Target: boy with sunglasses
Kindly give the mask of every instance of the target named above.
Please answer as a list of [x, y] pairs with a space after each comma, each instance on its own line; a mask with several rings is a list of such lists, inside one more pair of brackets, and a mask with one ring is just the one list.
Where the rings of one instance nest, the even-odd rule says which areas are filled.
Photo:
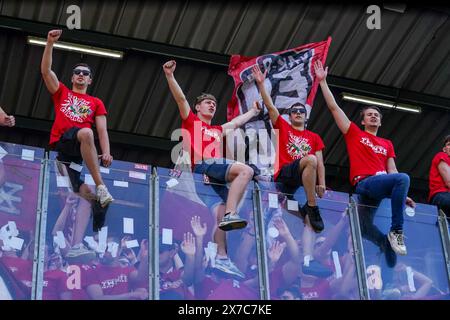
[[[49, 146], [58, 152], [57, 159], [65, 165], [73, 190], [88, 200], [97, 199], [93, 207], [101, 211], [107, 207], [114, 199], [108, 191], [102, 179], [98, 162], [99, 157], [106, 168], [111, 165], [113, 158], [110, 153], [109, 137], [107, 132], [106, 111], [104, 104], [100, 99], [87, 94], [87, 88], [92, 82], [92, 72], [90, 67], [86, 64], [81, 63], [76, 65], [73, 70], [72, 80], [72, 90], [68, 89], [63, 83], [59, 81], [56, 75], [52, 70], [52, 59], [53, 45], [61, 37], [62, 30], [52, 30], [48, 32], [47, 42], [41, 62], [41, 70], [42, 76], [48, 90], [52, 96], [55, 110], [55, 120], [51, 130]], [[90, 189], [80, 177], [80, 172], [73, 169], [71, 163], [82, 164], [84, 160], [96, 185], [96, 195], [92, 194]], [[94, 136], [92, 128], [94, 122], [99, 138], [102, 154], [98, 156], [94, 141]], [[95, 211], [94, 218], [94, 223], [97, 215]]]
[[264, 103], [267, 108], [273, 126], [276, 130], [278, 141], [274, 180], [279, 184], [281, 191], [290, 197], [302, 184], [306, 193], [307, 201], [303, 207], [299, 208], [299, 217], [304, 220], [306, 226], [302, 235], [304, 263], [302, 273], [324, 278], [329, 276], [333, 273], [314, 259], [313, 252], [316, 234], [324, 230], [324, 224], [317, 205], [315, 195], [322, 197], [326, 191], [325, 180], [325, 170], [322, 151], [325, 147], [321, 138], [317, 134], [305, 129], [307, 117], [307, 111], [304, 105], [298, 102], [293, 104], [289, 109], [289, 116], [290, 124], [280, 115], [264, 85], [267, 69], [263, 75], [258, 65], [253, 65], [252, 72]]

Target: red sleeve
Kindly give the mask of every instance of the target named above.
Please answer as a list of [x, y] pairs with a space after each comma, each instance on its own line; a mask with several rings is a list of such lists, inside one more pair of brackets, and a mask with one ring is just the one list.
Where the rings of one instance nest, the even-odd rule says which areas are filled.
[[193, 122], [197, 120], [196, 117], [192, 111], [193, 110], [190, 110], [187, 118], [183, 120], [182, 121], [183, 126], [187, 128], [192, 127], [193, 127]]
[[284, 118], [280, 115], [279, 115], [276, 122], [275, 121], [274, 128], [276, 129], [280, 129], [284, 128], [288, 124]]
[[393, 145], [391, 141], [389, 140], [388, 139], [389, 146], [387, 154], [388, 159], [389, 158], [394, 158], [396, 157]]
[[446, 163], [450, 166], [450, 158], [447, 154], [443, 152], [439, 152], [435, 157], [433, 160], [433, 163], [437, 168], [441, 161], [442, 161]]
[[351, 136], [355, 135], [358, 131], [362, 131], [361, 130], [359, 127], [358, 128], [354, 122], [351, 122], [350, 125], [349, 129], [345, 135], [343, 136]]
[[101, 99], [96, 98], [96, 107], [95, 116], [98, 116], [107, 115], [107, 112], [103, 102]]
[[68, 90], [66, 86], [60, 81], [59, 82], [59, 86], [57, 90], [52, 96], [52, 99], [55, 103], [55, 101], [59, 101], [63, 91], [66, 90]]
[[318, 134], [315, 134], [316, 138], [315, 141], [316, 139], [315, 145], [316, 143], [316, 149], [314, 150], [319, 151], [324, 150], [325, 146], [322, 139], [321, 138]]

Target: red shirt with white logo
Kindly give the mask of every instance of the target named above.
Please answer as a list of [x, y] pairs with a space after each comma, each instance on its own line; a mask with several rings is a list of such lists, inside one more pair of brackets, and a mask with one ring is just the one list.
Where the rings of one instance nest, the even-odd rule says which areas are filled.
[[450, 190], [447, 186], [444, 180], [439, 171], [438, 167], [441, 161], [446, 162], [450, 167], [450, 157], [447, 153], [443, 152], [438, 152], [435, 156], [432, 161], [429, 176], [429, 187], [430, 191], [428, 200], [430, 201], [433, 196], [437, 193], [442, 192], [450, 192]]
[[95, 270], [97, 277], [91, 284], [99, 284], [102, 288], [104, 295], [117, 295], [127, 293], [131, 291], [129, 284], [130, 279], [129, 278], [130, 274], [137, 269], [133, 267], [109, 266], [100, 264], [97, 265]]
[[212, 126], [200, 120], [197, 115], [190, 111], [188, 117], [182, 121], [182, 128], [188, 131], [182, 133], [184, 149], [190, 153], [192, 167], [197, 162], [204, 160], [202, 159], [218, 158], [222, 158], [222, 147], [221, 143], [222, 139], [222, 127], [217, 125]]
[[395, 154], [393, 145], [391, 141], [386, 139], [375, 136], [360, 129], [352, 121], [348, 131], [344, 136], [348, 152], [350, 164], [350, 184], [355, 185], [354, 177], [365, 177], [383, 173], [387, 173], [387, 160], [390, 158], [395, 158]]
[[294, 128], [281, 116], [279, 116], [274, 126], [275, 129], [278, 129], [278, 149], [275, 166], [275, 171], [274, 178], [277, 178], [280, 170], [283, 166], [290, 163], [295, 160], [300, 159], [308, 155], [313, 155], [318, 151], [322, 151], [325, 147], [323, 142], [319, 135], [308, 130], [301, 131]]
[[103, 102], [98, 98], [90, 96], [90, 95], [77, 93], [67, 88], [64, 84], [60, 82], [58, 90], [51, 96], [54, 104], [55, 118], [51, 131], [49, 144], [53, 146], [67, 130], [73, 127], [84, 128], [91, 128], [94, 123], [96, 116], [106, 115], [107, 113]]
[[300, 290], [302, 296], [302, 300], [329, 300], [332, 298], [331, 289], [329, 283], [326, 279], [317, 279], [312, 287], [301, 287]]

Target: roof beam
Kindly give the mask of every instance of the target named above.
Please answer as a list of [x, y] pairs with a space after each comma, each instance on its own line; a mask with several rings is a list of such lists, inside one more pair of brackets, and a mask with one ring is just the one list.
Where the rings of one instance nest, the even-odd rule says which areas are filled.
[[[229, 56], [217, 53], [209, 52], [197, 49], [188, 48], [162, 43], [143, 40], [92, 31], [80, 30], [75, 29], [71, 30], [65, 29], [63, 34], [61, 40], [68, 42], [74, 42], [87, 45], [96, 46], [119, 50], [132, 50], [160, 56], [165, 56], [204, 63], [221, 67], [228, 67], [229, 61]], [[0, 16], [0, 28], [16, 30], [31, 35], [46, 38], [49, 30], [54, 29], [61, 29], [62, 26], [22, 19]]]
[[[228, 68], [230, 57], [229, 55], [182, 47], [167, 44], [102, 33], [93, 31], [77, 30], [65, 30], [63, 35], [64, 41], [74, 42], [94, 46], [102, 46], [108, 48], [119, 50], [131, 50], [159, 56], [165, 56], [184, 60], [194, 62], [204, 63], [216, 67], [226, 69]], [[448, 111], [450, 110], [450, 99], [392, 87], [380, 85], [362, 81], [329, 75], [328, 82], [330, 86], [342, 90], [374, 97], [379, 97], [397, 102], [418, 105], [422, 107], [430, 107]], [[46, 37], [48, 31], [53, 28], [61, 28], [61, 25], [55, 25], [33, 21], [2, 16], [0, 16], [0, 28], [11, 29], [25, 33], [28, 35]]]

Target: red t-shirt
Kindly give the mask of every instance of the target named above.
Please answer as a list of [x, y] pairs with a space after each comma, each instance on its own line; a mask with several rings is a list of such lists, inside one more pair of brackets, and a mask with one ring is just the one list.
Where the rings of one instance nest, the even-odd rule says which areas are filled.
[[[182, 121], [182, 129], [188, 130], [182, 133], [184, 149], [190, 153], [192, 167], [195, 163], [204, 159], [217, 158], [222, 158], [222, 147], [221, 143], [223, 130], [221, 126], [216, 125], [212, 126], [202, 121], [190, 110], [188, 117]], [[187, 132], [190, 134], [187, 136]]]
[[102, 288], [104, 295], [117, 295], [127, 293], [131, 291], [129, 284], [129, 277], [130, 273], [136, 270], [134, 267], [107, 266], [100, 264], [95, 268], [96, 275], [96, 279], [91, 279], [91, 283], [88, 284], [88, 287], [91, 284], [99, 284]]
[[60, 294], [65, 291], [68, 291], [66, 283], [67, 278], [67, 274], [63, 271], [59, 269], [53, 270], [48, 270], [44, 272], [43, 291], [43, 300], [60, 300]]
[[[182, 279], [183, 269], [176, 269], [170, 268], [168, 272], [160, 272], [160, 285], [159, 289], [160, 291], [160, 295], [165, 295], [170, 296], [171, 293], [173, 293], [172, 297], [176, 296], [185, 300], [192, 300], [193, 298], [187, 287], [185, 285]], [[178, 298], [171, 298], [171, 300], [175, 299], [178, 300]]]
[[312, 287], [302, 287], [300, 288], [300, 292], [302, 296], [302, 300], [329, 300], [332, 298], [331, 289], [329, 283], [326, 279], [317, 279]]
[[[231, 279], [221, 279], [218, 283], [211, 279], [205, 278], [202, 284], [205, 288], [201, 294], [202, 297], [206, 296], [206, 298], [202, 298], [207, 300], [259, 300], [259, 295], [257, 291], [249, 287], [242, 282], [235, 281]], [[209, 289], [209, 293], [207, 292]]]
[[450, 167], [450, 156], [444, 152], [440, 152], [435, 155], [432, 161], [429, 176], [429, 187], [430, 191], [428, 201], [430, 201], [433, 196], [437, 193], [442, 192], [450, 192], [450, 189], [447, 187], [443, 178], [440, 174], [438, 167], [441, 161], [446, 162]]
[[395, 158], [394, 148], [391, 141], [386, 139], [375, 136], [360, 129], [352, 121], [348, 131], [344, 136], [348, 152], [350, 164], [350, 182], [353, 186], [355, 183], [354, 178], [358, 176], [365, 177], [387, 172], [387, 160], [390, 158]]
[[275, 171], [274, 178], [276, 179], [281, 168], [285, 165], [290, 163], [295, 160], [300, 159], [308, 155], [313, 155], [318, 151], [322, 151], [325, 147], [323, 142], [319, 135], [308, 130], [301, 131], [294, 128], [281, 116], [279, 116], [274, 126], [275, 129], [278, 129], [278, 149], [275, 166]]
[[272, 299], [276, 297], [277, 297], [277, 291], [281, 288], [286, 287], [287, 285], [284, 280], [283, 273], [282, 271], [284, 266], [280, 265], [279, 266], [269, 273], [270, 292], [271, 298]]
[[31, 296], [32, 280], [32, 273], [33, 261], [20, 258], [21, 257], [4, 256], [0, 258], [4, 265], [9, 268], [16, 280], [22, 282], [27, 288], [29, 296]]
[[99, 283], [97, 277], [96, 268], [95, 266], [83, 264], [81, 265], [72, 264], [67, 267], [70, 268], [69, 273], [66, 280], [66, 290], [71, 292], [72, 295], [71, 300], [86, 300], [90, 299], [87, 293], [86, 289], [90, 284], [95, 283]]
[[91, 128], [95, 120], [95, 117], [107, 114], [104, 104], [100, 99], [86, 94], [77, 93], [67, 88], [64, 84], [60, 82], [58, 90], [53, 94], [52, 99], [54, 104], [55, 118], [51, 131], [49, 145], [54, 145], [67, 130], [73, 127], [86, 128]]

